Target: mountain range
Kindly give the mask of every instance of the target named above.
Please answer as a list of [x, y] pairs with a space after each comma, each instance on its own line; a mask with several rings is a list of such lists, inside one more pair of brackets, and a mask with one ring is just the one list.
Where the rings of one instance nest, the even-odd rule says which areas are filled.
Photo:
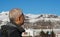
[[[54, 14], [25, 14], [24, 13], [25, 19], [23, 27], [27, 29], [27, 28], [40, 29], [60, 29], [60, 16], [58, 16]], [[0, 26], [3, 25], [5, 25], [8, 21], [9, 23], [9, 11], [5, 11], [7, 12], [1, 12], [0, 15]]]

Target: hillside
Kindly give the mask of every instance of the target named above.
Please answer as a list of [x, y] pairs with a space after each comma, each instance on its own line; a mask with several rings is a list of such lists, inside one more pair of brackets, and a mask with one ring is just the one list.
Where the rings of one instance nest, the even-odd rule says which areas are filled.
[[[60, 29], [60, 16], [59, 16], [52, 14], [25, 14], [25, 19], [23, 27], [26, 28], [27, 28], [40, 29], [48, 29], [52, 28], [56, 29]], [[9, 12], [7, 12], [9, 11], [0, 13], [0, 26], [7, 23], [8, 21], [9, 23], [9, 16], [8, 18]]]

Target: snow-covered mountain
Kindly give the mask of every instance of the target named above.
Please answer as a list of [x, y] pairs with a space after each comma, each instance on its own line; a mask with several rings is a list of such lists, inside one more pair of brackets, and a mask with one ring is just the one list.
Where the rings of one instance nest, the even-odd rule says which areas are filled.
[[[60, 28], [60, 16], [59, 16], [52, 14], [25, 14], [25, 22], [23, 27], [28, 28], [36, 28], [34, 29], [39, 28]], [[0, 25], [6, 24], [4, 23], [9, 22], [9, 11], [5, 11], [7, 12], [1, 12], [0, 15], [0, 21], [3, 23]]]
[[7, 12], [1, 12], [0, 15], [0, 20], [4, 21], [8, 21], [9, 17], [8, 18], [9, 12], [10, 11], [5, 11]]
[[[36, 29], [45, 28], [43, 29], [52, 28], [60, 28], [60, 16], [59, 16], [52, 14], [36, 14], [38, 15], [34, 14], [26, 14], [28, 15], [24, 15], [27, 16], [25, 18], [26, 22], [25, 20], [25, 25], [27, 28], [32, 28]], [[27, 19], [27, 17], [28, 17], [28, 18]], [[27, 27], [27, 26], [28, 26], [29, 27]]]

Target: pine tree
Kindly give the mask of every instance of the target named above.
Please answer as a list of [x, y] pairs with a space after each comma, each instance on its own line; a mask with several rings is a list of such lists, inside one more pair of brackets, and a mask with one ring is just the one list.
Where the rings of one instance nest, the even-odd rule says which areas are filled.
[[48, 35], [49, 31], [46, 32], [46, 37], [50, 36], [49, 35], [49, 33]]
[[45, 37], [46, 36], [44, 31], [41, 31], [40, 34], [41, 37]]
[[55, 37], [55, 34], [53, 30], [51, 33], [51, 37]]

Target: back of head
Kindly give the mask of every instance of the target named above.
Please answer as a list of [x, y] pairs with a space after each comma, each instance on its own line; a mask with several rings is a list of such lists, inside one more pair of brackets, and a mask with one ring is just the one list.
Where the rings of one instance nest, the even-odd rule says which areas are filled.
[[23, 14], [21, 9], [15, 8], [16, 9], [11, 9], [13, 10], [9, 11], [9, 16], [10, 22], [14, 23], [15, 24], [21, 26], [24, 22], [24, 18], [25, 20], [24, 15], [25, 14]]

